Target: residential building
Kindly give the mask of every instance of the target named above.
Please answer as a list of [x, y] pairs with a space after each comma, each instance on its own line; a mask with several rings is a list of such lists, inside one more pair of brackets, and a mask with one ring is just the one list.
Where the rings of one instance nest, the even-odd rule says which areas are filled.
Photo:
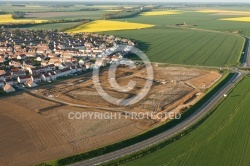
[[52, 81], [51, 80], [51, 78], [49, 74], [46, 73], [41, 75], [41, 79], [46, 82]]
[[6, 93], [10, 93], [15, 92], [15, 90], [10, 84], [6, 84], [3, 89]]
[[20, 84], [24, 83], [32, 78], [30, 77], [32, 76], [19, 76], [17, 79], [18, 83], [20, 83]]

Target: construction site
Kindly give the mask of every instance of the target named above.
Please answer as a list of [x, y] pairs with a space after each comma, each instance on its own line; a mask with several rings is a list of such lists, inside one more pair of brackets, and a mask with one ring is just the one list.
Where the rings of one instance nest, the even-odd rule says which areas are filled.
[[[0, 116], [0, 133], [6, 133], [5, 135], [1, 134], [0, 139], [0, 145], [1, 149], [0, 158], [0, 162], [4, 165], [31, 165], [50, 160], [63, 157], [82, 152], [86, 152], [101, 147], [133, 137], [169, 121], [172, 118], [165, 113], [181, 113], [185, 111], [201, 98], [208, 89], [221, 78], [221, 74], [215, 70], [210, 70], [191, 68], [153, 65], [154, 75], [153, 84], [149, 92], [145, 98], [139, 102], [129, 106], [121, 106], [112, 104], [103, 99], [96, 90], [93, 81], [91, 72], [80, 76], [28, 90], [9, 96], [0, 98], [0, 106], [6, 109], [1, 109]], [[131, 79], [137, 83], [134, 89], [128, 92], [118, 92], [109, 84], [108, 68], [101, 70], [99, 78], [102, 88], [111, 96], [122, 99], [137, 95], [143, 87], [146, 81], [147, 73], [143, 65], [134, 69], [124, 66], [119, 66], [116, 72], [116, 81], [121, 86], [126, 86]], [[136, 119], [123, 116], [121, 119], [98, 119], [71, 120], [68, 115], [72, 112], [97, 112], [104, 113], [111, 112], [129, 116], [131, 112], [145, 113], [145, 118]], [[11, 160], [14, 156], [15, 160]]]

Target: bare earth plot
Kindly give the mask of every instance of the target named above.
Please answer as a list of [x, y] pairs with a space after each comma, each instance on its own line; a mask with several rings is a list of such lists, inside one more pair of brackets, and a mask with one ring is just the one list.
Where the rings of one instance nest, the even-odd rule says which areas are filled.
[[[0, 118], [1, 122], [0, 127], [0, 162], [4, 165], [30, 165], [87, 151], [123, 140], [135, 136], [161, 124], [162, 123], [168, 121], [170, 117], [153, 117], [159, 113], [176, 112], [180, 112], [184, 111], [200, 98], [201, 98], [205, 90], [212, 86], [221, 76], [217, 71], [209, 70], [203, 70], [179, 67], [164, 67], [154, 66], [155, 76], [152, 89], [145, 99], [130, 107], [119, 107], [111, 104], [102, 99], [95, 90], [90, 74], [80, 77], [63, 81], [57, 84], [40, 87], [27, 93], [13, 95], [9, 97], [1, 98], [0, 103]], [[100, 77], [102, 87], [111, 95], [117, 97], [127, 97], [135, 95], [139, 93], [145, 82], [146, 74], [144, 67], [134, 69], [130, 69], [126, 67], [119, 67], [116, 73], [117, 81], [121, 86], [127, 85], [130, 79], [137, 81], [136, 87], [133, 91], [126, 93], [116, 92], [109, 84], [106, 70], [102, 71]], [[70, 112], [76, 113], [77, 112], [97, 112], [101, 113], [110, 112], [134, 112], [153, 113], [151, 119], [144, 118], [136, 119], [122, 115], [120, 119], [90, 119], [89, 117], [77, 120], [71, 120], [68, 116]], [[90, 107], [84, 108], [70, 106], [62, 102], [70, 103]], [[55, 96], [51, 99], [47, 96]], [[101, 109], [97, 107], [106, 108], [106, 110]], [[53, 99], [58, 101], [51, 101]]]

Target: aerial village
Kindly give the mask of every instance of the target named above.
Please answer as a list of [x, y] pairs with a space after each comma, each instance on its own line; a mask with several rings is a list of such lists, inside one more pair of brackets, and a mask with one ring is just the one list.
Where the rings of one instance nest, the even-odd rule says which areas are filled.
[[[31, 30], [9, 29], [2, 27], [0, 30], [0, 90], [9, 93], [22, 89], [35, 87], [53, 82], [59, 78], [65, 78], [69, 76], [76, 76], [93, 69], [108, 65], [111, 63], [118, 63], [122, 61], [125, 63], [123, 58], [130, 50], [136, 44], [130, 40], [119, 38], [112, 35], [104, 35], [91, 33], [69, 34], [61, 32], [57, 32], [56, 30], [47, 31], [43, 30]], [[122, 51], [116, 51], [120, 44], [127, 45]]]

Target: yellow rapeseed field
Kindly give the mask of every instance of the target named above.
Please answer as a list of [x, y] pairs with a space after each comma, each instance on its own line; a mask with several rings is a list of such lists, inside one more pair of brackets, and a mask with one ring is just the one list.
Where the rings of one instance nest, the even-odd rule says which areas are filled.
[[153, 27], [155, 25], [149, 24], [131, 23], [118, 21], [102, 20], [97, 20], [80, 26], [74, 29], [69, 30], [66, 32], [72, 33], [89, 32], [99, 32], [108, 31], [125, 30], [137, 29]]
[[146, 16], [153, 16], [166, 15], [181, 14], [182, 12], [175, 10], [170, 10], [166, 11], [157, 11], [145, 12], [139, 15]]
[[240, 11], [226, 10], [199, 10], [196, 12], [207, 13], [215, 13], [229, 15], [229, 14], [234, 15], [250, 15], [250, 12], [246, 11]]
[[0, 15], [0, 24], [9, 24], [14, 23], [12, 24], [23, 23], [30, 23], [34, 22], [35, 23], [40, 23], [48, 21], [46, 20], [37, 20], [21, 19], [14, 19], [13, 20], [12, 15]]
[[234, 21], [246, 22], [250, 22], [250, 17], [239, 17], [235, 18], [223, 18], [218, 20]]
[[115, 10], [109, 9], [111, 10], [106, 10], [104, 11], [114, 12], [118, 12], [122, 10], [117, 10], [113, 9]]

